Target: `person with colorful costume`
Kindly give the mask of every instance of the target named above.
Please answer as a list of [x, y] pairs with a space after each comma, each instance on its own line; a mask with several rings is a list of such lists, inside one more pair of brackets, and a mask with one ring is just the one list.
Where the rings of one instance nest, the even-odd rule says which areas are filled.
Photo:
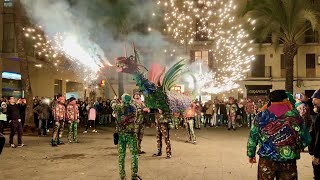
[[69, 104], [67, 105], [66, 116], [68, 123], [68, 142], [71, 143], [73, 142], [78, 143], [77, 134], [77, 129], [79, 121], [79, 112], [78, 107], [76, 103], [76, 98], [72, 97], [69, 100]]
[[171, 158], [172, 157], [171, 146], [169, 129], [168, 120], [172, 118], [170, 113], [162, 111], [164, 110], [158, 109], [158, 113], [156, 113], [156, 122], [157, 140], [157, 144], [158, 152], [152, 155], [155, 157], [158, 156], [162, 156], [162, 137], [164, 138], [166, 145], [166, 149], [167, 159]]
[[140, 154], [144, 154], [145, 152], [141, 150], [141, 143], [143, 138], [145, 125], [145, 112], [146, 112], [150, 113], [150, 109], [146, 107], [144, 103], [141, 99], [141, 97], [140, 93], [135, 93], [134, 95], [133, 104], [135, 105], [137, 113], [137, 116], [135, 124], [135, 129], [137, 137], [137, 143], [138, 153]]
[[52, 144], [54, 147], [58, 145], [64, 144], [61, 140], [63, 134], [64, 124], [66, 113], [65, 101], [65, 97], [64, 96], [60, 96], [57, 101], [54, 107], [53, 112], [54, 120], [55, 122], [53, 131]]
[[255, 117], [255, 113], [256, 109], [255, 111], [256, 108], [254, 103], [249, 97], [247, 100], [247, 105], [246, 103], [245, 109], [247, 116], [247, 125], [250, 129], [252, 125], [252, 121], [253, 121]]
[[234, 98], [233, 97], [229, 97], [229, 102], [226, 107], [227, 108], [228, 124], [228, 130], [230, 130], [232, 126], [233, 130], [236, 130], [236, 126], [235, 122], [236, 118], [236, 114], [238, 109], [237, 103], [236, 105]]
[[256, 150], [258, 143], [260, 148], [257, 153], [260, 157], [258, 167], [258, 179], [267, 179], [273, 180], [274, 178], [279, 179], [298, 179], [296, 159], [300, 159], [300, 151], [310, 144], [311, 138], [309, 133], [302, 119], [296, 109], [292, 107], [284, 90], [275, 90], [269, 94], [269, 101], [267, 109], [264, 110], [258, 113], [252, 125], [247, 145], [247, 154], [250, 163], [256, 163]]
[[119, 162], [119, 171], [121, 180], [126, 179], [125, 166], [126, 149], [127, 145], [129, 146], [132, 158], [131, 161], [131, 167], [132, 173], [131, 175], [133, 180], [142, 179], [138, 175], [138, 156], [137, 141], [137, 137], [135, 133], [136, 111], [136, 107], [131, 101], [131, 96], [125, 93], [121, 96], [121, 100], [113, 100], [111, 103], [112, 108], [116, 116], [116, 120], [117, 130], [119, 134], [118, 144]]

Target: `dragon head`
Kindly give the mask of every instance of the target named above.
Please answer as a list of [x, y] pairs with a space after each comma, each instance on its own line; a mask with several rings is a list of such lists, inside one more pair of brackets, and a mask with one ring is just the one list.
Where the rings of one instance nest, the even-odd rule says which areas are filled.
[[139, 71], [138, 64], [134, 56], [130, 56], [128, 57], [119, 57], [115, 59], [116, 63], [115, 61], [117, 72], [119, 72], [133, 74]]

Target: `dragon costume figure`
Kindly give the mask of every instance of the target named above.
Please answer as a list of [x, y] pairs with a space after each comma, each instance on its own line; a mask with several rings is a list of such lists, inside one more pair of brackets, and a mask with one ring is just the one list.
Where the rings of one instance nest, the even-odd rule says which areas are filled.
[[142, 65], [141, 66], [139, 55], [134, 47], [134, 55], [127, 57], [120, 57], [116, 58], [116, 67], [118, 72], [132, 74], [136, 83], [140, 90], [143, 94], [145, 99], [145, 104], [147, 108], [154, 109], [161, 109], [165, 112], [176, 112], [187, 109], [191, 104], [192, 100], [191, 98], [175, 91], [170, 91], [173, 86], [174, 86], [176, 81], [180, 76], [182, 72], [182, 67], [185, 65], [182, 60], [176, 63], [166, 72], [164, 68], [157, 64], [153, 64], [149, 70], [148, 78], [146, 77], [146, 73], [142, 72], [148, 69]]
[[[157, 153], [153, 154], [153, 157], [162, 156], [162, 139], [164, 139], [166, 146], [166, 154], [168, 159], [172, 157], [171, 148], [169, 128], [169, 123], [172, 119], [172, 115], [174, 112], [183, 111], [190, 107], [192, 101], [190, 97], [174, 91], [170, 91], [175, 84], [176, 80], [182, 75], [182, 69], [184, 65], [183, 60], [176, 63], [165, 73], [165, 68], [163, 68], [158, 64], [153, 64], [149, 70], [140, 63], [140, 59], [138, 53], [134, 47], [134, 55], [127, 57], [120, 57], [116, 58], [116, 63], [117, 71], [119, 72], [132, 74], [140, 91], [143, 93], [145, 101], [145, 106], [150, 109], [154, 109], [158, 111], [155, 115], [156, 122], [157, 140], [157, 146], [158, 150]], [[145, 70], [149, 71], [148, 72], [148, 79], [146, 76]]]

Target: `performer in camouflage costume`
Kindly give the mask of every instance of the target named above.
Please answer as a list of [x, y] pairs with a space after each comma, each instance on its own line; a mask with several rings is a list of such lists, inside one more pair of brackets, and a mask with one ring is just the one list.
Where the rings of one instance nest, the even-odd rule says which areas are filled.
[[136, 107], [131, 103], [131, 96], [127, 94], [123, 94], [121, 98], [122, 102], [115, 100], [111, 102], [112, 109], [113, 109], [116, 116], [116, 120], [117, 128], [119, 135], [118, 145], [119, 159], [119, 168], [120, 176], [121, 180], [126, 179], [125, 166], [126, 149], [127, 145], [129, 146], [132, 158], [131, 166], [132, 174], [132, 180], [141, 179], [137, 174], [138, 172], [138, 161], [137, 142], [137, 138], [135, 132], [136, 111]]
[[77, 134], [77, 129], [79, 121], [79, 112], [78, 107], [76, 103], [76, 98], [72, 97], [68, 100], [70, 101], [68, 105], [67, 104], [66, 112], [66, 116], [68, 123], [68, 142], [71, 143], [73, 142], [78, 143]]
[[64, 96], [60, 96], [57, 101], [53, 110], [53, 113], [55, 124], [54, 123], [52, 142], [52, 146], [55, 147], [58, 145], [64, 144], [61, 140], [63, 132], [64, 127], [64, 123], [66, 116], [65, 98]]
[[251, 128], [253, 120], [254, 120], [255, 116], [256, 108], [254, 103], [249, 97], [247, 100], [247, 105], [246, 103], [245, 109], [247, 116], [247, 125], [250, 129]]
[[228, 124], [228, 130], [230, 130], [232, 126], [233, 130], [236, 130], [236, 126], [235, 122], [236, 118], [236, 113], [238, 109], [237, 105], [235, 104], [234, 99], [235, 98], [231, 97], [229, 99], [229, 103], [228, 103], [226, 108], [227, 108]]
[[172, 116], [170, 113], [164, 112], [160, 109], [159, 108], [159, 113], [156, 114], [156, 122], [157, 138], [157, 142], [158, 152], [152, 156], [162, 156], [162, 138], [163, 136], [166, 144], [166, 148], [167, 158], [168, 159], [172, 157], [171, 148], [170, 138], [168, 122], [172, 117]]
[[133, 104], [135, 105], [137, 112], [137, 117], [135, 125], [135, 130], [137, 137], [137, 143], [138, 153], [140, 154], [144, 154], [145, 152], [141, 150], [141, 144], [144, 133], [145, 123], [145, 112], [150, 112], [150, 109], [146, 108], [144, 102], [142, 102], [140, 93], [135, 93], [134, 96]]

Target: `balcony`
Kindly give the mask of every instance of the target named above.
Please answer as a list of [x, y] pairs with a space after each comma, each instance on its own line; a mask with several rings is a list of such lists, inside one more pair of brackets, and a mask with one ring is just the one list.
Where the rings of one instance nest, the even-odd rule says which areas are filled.
[[264, 69], [258, 70], [258, 69], [250, 71], [247, 74], [247, 79], [271, 79], [272, 77], [272, 67], [270, 66], [265, 66]]

